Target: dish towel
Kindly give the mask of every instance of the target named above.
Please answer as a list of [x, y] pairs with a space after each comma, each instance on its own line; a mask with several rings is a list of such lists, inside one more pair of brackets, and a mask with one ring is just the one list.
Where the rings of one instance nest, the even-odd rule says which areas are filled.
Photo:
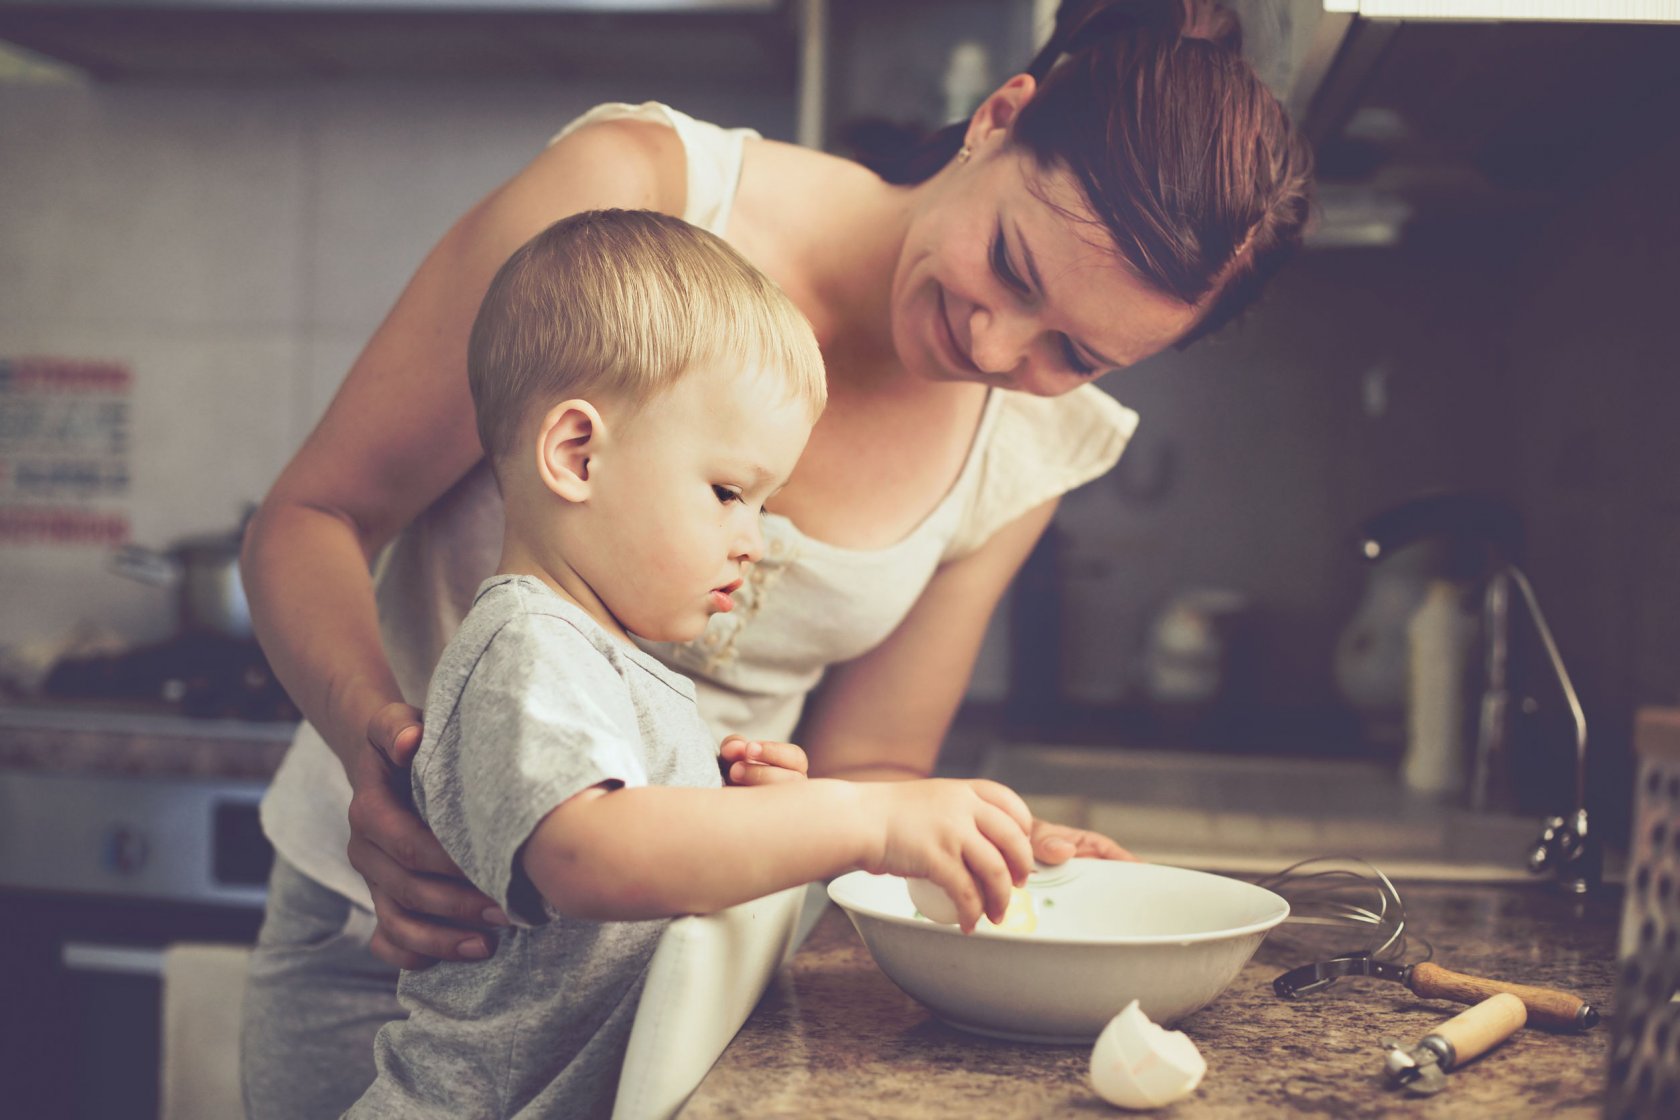
[[163, 966], [161, 1065], [159, 1113], [161, 1120], [223, 1120], [244, 1115], [239, 1076], [239, 1046], [241, 1014], [250, 949], [242, 944], [176, 943], [165, 948]]
[[796, 887], [709, 915], [678, 918], [667, 926], [656, 949], [639, 1003], [617, 1092], [612, 1120], [666, 1120], [681, 1108], [743, 1024], [808, 927], [801, 920], [808, 888]]

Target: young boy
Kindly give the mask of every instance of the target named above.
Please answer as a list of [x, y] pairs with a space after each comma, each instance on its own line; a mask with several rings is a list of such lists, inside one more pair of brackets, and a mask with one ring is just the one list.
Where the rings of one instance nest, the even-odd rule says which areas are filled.
[[[932, 879], [957, 900], [965, 930], [985, 911], [998, 920], [1031, 865], [1028, 809], [996, 783], [939, 781], [870, 784], [814, 779], [722, 787], [713, 737], [696, 711], [692, 684], [634, 645], [629, 636], [679, 643], [697, 638], [713, 613], [728, 611], [744, 570], [761, 555], [760, 510], [791, 474], [825, 400], [823, 363], [809, 325], [777, 287], [714, 235], [653, 212], [590, 211], [556, 223], [514, 254], [493, 279], [471, 334], [468, 365], [479, 430], [507, 508], [500, 574], [488, 580], [436, 668], [427, 697], [425, 735], [412, 766], [415, 806], [468, 877], [513, 918], [490, 960], [403, 973], [398, 993], [410, 1017], [383, 1027], [376, 1040], [377, 1078], [349, 1117], [568, 1117], [609, 1113], [644, 974], [666, 920], [706, 912], [856, 868]], [[757, 760], [801, 776], [804, 760], [795, 747], [764, 743]], [[739, 766], [744, 752], [738, 742], [724, 756]]]

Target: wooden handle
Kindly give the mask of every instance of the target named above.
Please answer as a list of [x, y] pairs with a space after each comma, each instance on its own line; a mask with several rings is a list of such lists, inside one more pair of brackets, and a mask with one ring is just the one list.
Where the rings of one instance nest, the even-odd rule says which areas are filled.
[[1476, 1003], [1498, 993], [1508, 993], [1518, 998], [1525, 1007], [1529, 1019], [1536, 1024], [1557, 1029], [1574, 1030], [1583, 1026], [1580, 1017], [1586, 1001], [1562, 991], [1487, 979], [1455, 972], [1427, 962], [1412, 966], [1407, 987], [1424, 998], [1442, 998], [1464, 1003]]
[[1491, 1049], [1520, 1029], [1527, 1020], [1527, 1009], [1519, 998], [1509, 992], [1501, 992], [1486, 999], [1449, 1020], [1431, 1033], [1447, 1041], [1453, 1047], [1454, 1059], [1452, 1068], [1458, 1068]]

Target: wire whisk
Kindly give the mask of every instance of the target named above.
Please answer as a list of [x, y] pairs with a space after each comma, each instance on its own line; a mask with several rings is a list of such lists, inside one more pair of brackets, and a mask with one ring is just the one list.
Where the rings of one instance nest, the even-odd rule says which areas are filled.
[[1290, 915], [1268, 941], [1284, 952], [1296, 953], [1307, 959], [1322, 959], [1363, 951], [1373, 959], [1396, 962], [1412, 956], [1411, 964], [1431, 959], [1434, 946], [1408, 925], [1404, 901], [1389, 875], [1364, 859], [1345, 856], [1323, 856], [1303, 859], [1274, 874], [1257, 879], [1257, 884], [1280, 894], [1290, 905]]

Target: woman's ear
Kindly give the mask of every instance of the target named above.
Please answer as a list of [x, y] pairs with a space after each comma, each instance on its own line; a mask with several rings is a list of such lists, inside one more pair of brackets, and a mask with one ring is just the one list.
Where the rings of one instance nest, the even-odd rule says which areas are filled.
[[600, 449], [606, 434], [604, 423], [597, 409], [585, 399], [570, 399], [554, 406], [543, 417], [537, 440], [537, 467], [539, 477], [549, 491], [566, 501], [583, 503], [589, 496], [590, 486], [591, 458]]
[[1016, 74], [985, 99], [972, 114], [964, 142], [966, 147], [978, 153], [983, 142], [999, 133], [1006, 134], [1020, 111], [1036, 92], [1036, 81], [1030, 74]]

